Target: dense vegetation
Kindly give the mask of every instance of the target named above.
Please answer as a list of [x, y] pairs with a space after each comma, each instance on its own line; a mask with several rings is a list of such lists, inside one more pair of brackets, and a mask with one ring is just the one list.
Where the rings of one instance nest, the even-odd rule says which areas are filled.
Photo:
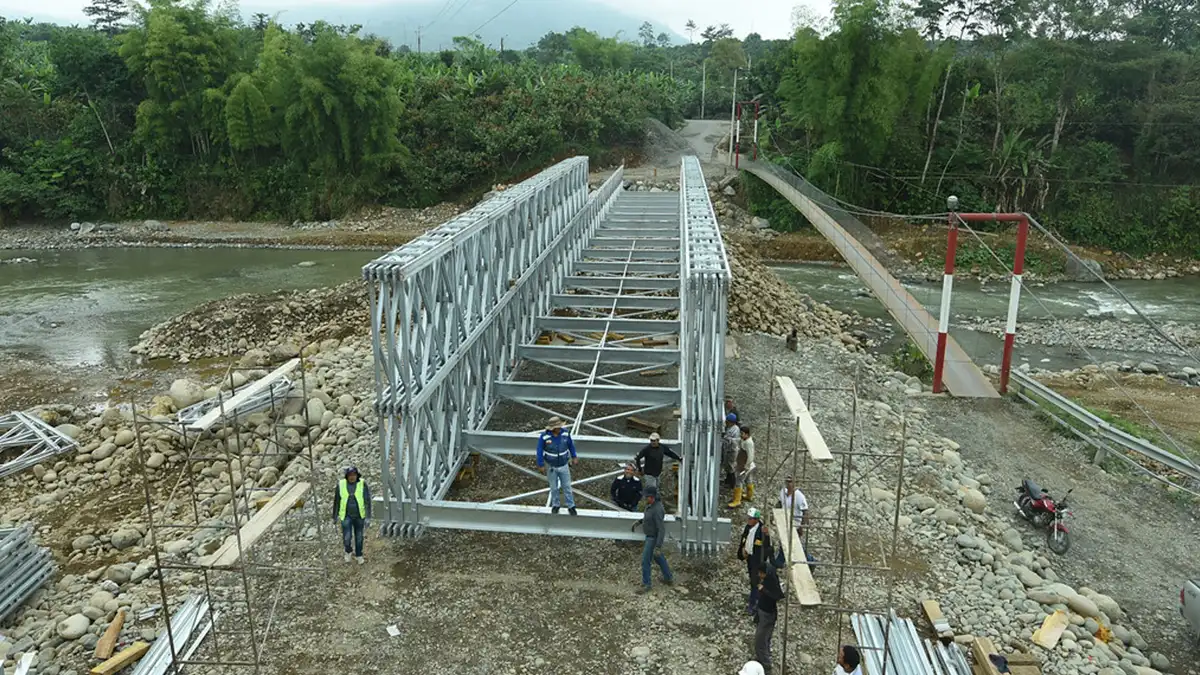
[[[947, 195], [959, 195], [964, 210], [1026, 210], [1074, 242], [1126, 250], [1200, 254], [1200, 7], [1196, 0], [1059, 3], [1052, 0], [837, 0], [830, 20], [799, 19], [792, 40], [735, 39], [727, 26], [685, 27], [690, 44], [679, 45], [647, 23], [630, 42], [579, 29], [548, 34], [526, 51], [495, 51], [473, 39], [459, 38], [453, 51], [417, 55], [353, 28], [320, 24], [282, 27], [257, 14], [250, 24], [200, 3], [159, 0], [127, 17], [122, 0], [93, 0], [92, 28], [0, 22], [0, 220], [155, 216], [328, 217], [371, 202], [422, 205], [523, 175], [567, 154], [587, 152], [600, 161], [626, 156], [642, 139], [642, 117], [653, 116], [673, 125], [688, 117], [728, 118], [736, 74], [739, 100], [759, 99], [764, 111], [760, 148], [771, 160], [787, 164], [842, 200], [902, 214], [943, 211]], [[750, 195], [780, 226], [796, 226], [764, 193]]]
[[794, 39], [753, 64], [751, 83], [775, 109], [764, 148], [839, 198], [864, 206], [903, 213], [944, 212], [946, 195], [959, 195], [965, 210], [1027, 211], [1074, 242], [1136, 252], [1156, 250], [1200, 255], [1200, 5], [1194, 0], [1166, 3], [1119, 0], [1065, 4], [1051, 0], [919, 0], [911, 6], [888, 0], [840, 0], [829, 23], [800, 26]]
[[84, 28], [0, 21], [0, 220], [106, 217], [259, 216], [309, 219], [329, 217], [372, 202], [420, 206], [527, 173], [570, 154], [588, 153], [604, 162], [640, 145], [646, 115], [678, 125], [687, 88], [659, 73], [612, 66], [604, 58], [622, 44], [575, 30], [568, 41], [569, 56], [548, 64], [513, 52], [497, 53], [470, 39], [459, 39], [456, 50], [429, 55], [395, 52], [387, 43], [350, 28], [320, 23], [286, 29], [259, 16], [248, 26], [233, 14], [212, 11], [204, 4], [156, 0], [125, 23], [120, 0], [100, 0], [94, 27]]

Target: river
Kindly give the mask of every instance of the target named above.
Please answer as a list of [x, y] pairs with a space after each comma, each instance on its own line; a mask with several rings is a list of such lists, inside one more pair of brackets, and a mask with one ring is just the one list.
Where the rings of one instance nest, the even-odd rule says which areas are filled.
[[[377, 256], [378, 252], [234, 248], [98, 248], [76, 250], [0, 251], [0, 357], [28, 359], [71, 366], [125, 366], [132, 358], [128, 351], [142, 332], [155, 324], [207, 301], [242, 293], [255, 293], [329, 286], [359, 277], [362, 265]], [[33, 259], [37, 262], [2, 263], [17, 258]]]
[[[1035, 282], [1028, 285], [1023, 291], [1018, 320], [1018, 333], [1022, 321], [1046, 321], [1052, 318], [1098, 322], [1105, 319], [1141, 322], [1129, 304], [1102, 284], [1065, 282], [1041, 284]], [[848, 268], [823, 264], [774, 265], [773, 270], [801, 292], [843, 311], [856, 311], [867, 317], [890, 320], [882, 305], [869, 294], [864, 284]], [[1110, 282], [1153, 321], [1159, 323], [1200, 324], [1200, 278], [1185, 277], [1155, 281], [1117, 280]], [[1008, 282], [983, 284], [974, 279], [960, 278], [954, 281], [951, 312], [958, 324], [964, 317], [1003, 320], [1007, 313], [1009, 286]], [[1078, 368], [1092, 361], [1087, 355], [1066, 348], [1017, 344], [1016, 359], [1043, 368]], [[952, 327], [952, 333], [971, 357], [981, 363], [998, 363], [1002, 345], [1000, 338], [978, 331]], [[1090, 354], [1099, 360], [1148, 360], [1159, 364], [1196, 365], [1193, 360], [1165, 356], [1147, 351], [1093, 349]], [[911, 282], [904, 285], [935, 316], [940, 309], [941, 283]], [[903, 342], [903, 336], [896, 336], [880, 349], [892, 350]]]
[[[99, 248], [90, 250], [0, 251], [0, 356], [70, 366], [124, 366], [133, 360], [128, 351], [145, 329], [201, 303], [239, 293], [255, 293], [326, 286], [357, 278], [363, 265], [379, 252], [233, 248]], [[1030, 287], [1023, 298], [1021, 320], [1044, 319], [1049, 311], [1062, 319], [1132, 317], [1132, 312], [1119, 297], [1098, 284], [1059, 283]], [[783, 278], [813, 298], [837, 308], [877, 319], [887, 316], [881, 305], [866, 293], [864, 285], [846, 268], [815, 263], [773, 267]], [[1118, 281], [1113, 283], [1155, 320], [1200, 324], [1200, 280], [1192, 278], [1157, 281]], [[997, 320], [1006, 314], [1008, 285], [963, 279], [954, 284], [954, 313]], [[1062, 348], [1018, 346], [1017, 356], [1043, 367], [1079, 367], [1089, 361]], [[999, 363], [1000, 340], [990, 335], [972, 330], [955, 330], [955, 335], [971, 356], [984, 363]], [[908, 289], [935, 313], [940, 299], [940, 284], [914, 283]], [[1146, 359], [1144, 352], [1092, 352], [1110, 360]], [[888, 351], [904, 341], [900, 335], [881, 348]], [[2, 263], [15, 258], [31, 258], [36, 262]], [[1175, 362], [1160, 356], [1150, 359], [1160, 363]]]

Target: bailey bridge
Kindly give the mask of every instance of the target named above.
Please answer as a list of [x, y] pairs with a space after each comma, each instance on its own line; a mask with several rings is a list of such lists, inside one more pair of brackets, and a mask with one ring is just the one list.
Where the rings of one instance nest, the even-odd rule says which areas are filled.
[[[730, 271], [700, 164], [694, 156], [682, 159], [678, 194], [624, 191], [622, 169], [589, 193], [587, 157], [565, 160], [368, 264], [362, 271], [370, 289], [383, 488], [376, 511], [384, 534], [413, 538], [432, 528], [641, 540], [640, 517], [609, 502], [607, 486], [622, 462], [633, 458], [654, 429], [683, 457], [667, 520], [668, 538], [686, 551], [707, 553], [730, 540], [731, 522], [718, 517], [726, 320]], [[551, 514], [545, 478], [532, 467], [538, 436], [550, 416], [566, 419], [581, 461], [572, 474], [579, 515]], [[452, 499], [452, 487], [463, 469], [474, 470], [476, 458], [503, 475], [462, 489], [463, 499]]]

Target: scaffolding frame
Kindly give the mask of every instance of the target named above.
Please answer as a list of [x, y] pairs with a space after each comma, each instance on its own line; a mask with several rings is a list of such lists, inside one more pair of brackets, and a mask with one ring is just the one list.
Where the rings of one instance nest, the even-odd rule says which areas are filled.
[[[307, 358], [311, 345], [304, 345], [288, 387], [269, 386], [250, 411], [243, 407], [226, 408], [226, 403], [259, 381], [248, 376], [238, 385], [234, 374], [261, 371], [262, 367], [238, 365], [233, 355], [222, 379], [229, 387], [218, 396], [215, 421], [200, 430], [189, 416], [176, 417], [170, 422], [141, 415], [135, 402], [132, 406], [135, 443], [148, 519], [147, 531], [158, 585], [161, 615], [166, 621], [165, 639], [170, 649], [163, 673], [179, 673], [186, 666], [234, 668], [260, 674], [263, 667], [263, 654], [285, 581], [298, 573], [327, 574], [329, 563], [323, 535], [322, 501], [318, 495], [319, 476], [314, 448], [314, 430], [322, 421], [310, 418], [308, 402], [311, 394]], [[291, 461], [305, 462], [311, 489], [263, 534], [263, 538], [243, 546], [242, 529], [250, 520], [252, 501], [280, 494], [294, 484], [283, 475]], [[164, 428], [179, 435], [185, 454], [173, 486], [161, 501], [156, 498], [147, 461], [152, 450], [144, 434], [152, 427]], [[179, 560], [164, 548], [168, 533], [181, 533], [195, 545], [196, 537], [215, 530], [228, 533], [220, 542], [232, 541], [238, 557], [230, 564], [215, 565]], [[275, 466], [280, 476], [270, 487], [245, 490], [244, 473], [257, 460], [261, 466]], [[174, 616], [188, 613], [194, 603], [204, 607], [203, 631], [197, 636], [176, 634]], [[302, 557], [309, 564], [280, 564], [268, 550], [282, 535], [288, 543], [305, 545]], [[205, 490], [194, 468], [198, 462], [224, 462], [225, 469], [218, 477], [229, 484]], [[200, 589], [172, 604], [173, 580], [169, 573], [200, 574]], [[207, 513], [212, 499], [228, 493], [227, 509]], [[254, 414], [267, 416], [255, 429], [247, 429]], [[265, 622], [256, 617], [257, 607], [269, 605]], [[201, 440], [211, 440], [214, 450], [199, 450]], [[182, 494], [187, 503], [181, 507], [175, 500]], [[265, 436], [260, 431], [266, 423], [271, 427]], [[181, 508], [188, 516], [173, 516]], [[297, 400], [300, 408], [288, 415]], [[272, 378], [282, 369], [260, 379]]]
[[[804, 553], [817, 559], [806, 563], [815, 572], [814, 581], [819, 587], [826, 578], [821, 570], [833, 570], [833, 593], [821, 592], [821, 605], [804, 607], [800, 611], [832, 612], [837, 628], [835, 651], [842, 645], [853, 614], [874, 614], [887, 617], [891, 612], [895, 593], [895, 571], [891, 562], [897, 557], [900, 508], [904, 487], [904, 449], [907, 436], [907, 423], [902, 413], [897, 452], [865, 448], [859, 437], [859, 373], [857, 369], [850, 386], [796, 385], [810, 413], [819, 414], [821, 398], [843, 396], [850, 398], [849, 429], [831, 441], [828, 431], [823, 433], [834, 461], [825, 465], [837, 473], [832, 479], [822, 474], [804, 447], [798, 425], [790, 414], [780, 414], [776, 407], [776, 376], [780, 368], [779, 362], [773, 361], [770, 366], [769, 395], [762, 473], [764, 486], [775, 486], [778, 474], [786, 468], [809, 503], [805, 523], [796, 524], [794, 508], [787, 513], [789, 538], [799, 525], [804, 525], [801, 540]], [[868, 522], [852, 523], [850, 506], [854, 488], [859, 485], [869, 486], [869, 476], [889, 469], [894, 464], [894, 491], [890, 514], [890, 536], [877, 538], [879, 557], [857, 562], [849, 546], [853, 525], [872, 527]], [[869, 574], [882, 575], [886, 584], [886, 601], [883, 607], [854, 606], [847, 602], [848, 584]], [[800, 606], [789, 586], [785, 595], [782, 620], [783, 630], [781, 672], [787, 672], [792, 604]], [[782, 423], [784, 444], [792, 442], [783, 459], [772, 465], [772, 434]], [[812, 496], [832, 495], [838, 502], [833, 517], [812, 516], [818, 508]], [[883, 652], [889, 649], [890, 625], [884, 635]], [[777, 496], [773, 491], [770, 498], [772, 504]], [[872, 675], [887, 675], [886, 664], [882, 673]]]

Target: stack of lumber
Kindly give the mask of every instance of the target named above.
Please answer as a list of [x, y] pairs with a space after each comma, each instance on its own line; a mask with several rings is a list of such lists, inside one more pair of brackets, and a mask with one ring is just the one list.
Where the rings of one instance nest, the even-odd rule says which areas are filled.
[[269, 501], [240, 529], [238, 534], [229, 535], [218, 550], [211, 555], [200, 559], [200, 564], [210, 567], [230, 567], [239, 561], [242, 555], [293, 507], [301, 503], [311, 486], [306, 482], [295, 482], [284, 487]]

